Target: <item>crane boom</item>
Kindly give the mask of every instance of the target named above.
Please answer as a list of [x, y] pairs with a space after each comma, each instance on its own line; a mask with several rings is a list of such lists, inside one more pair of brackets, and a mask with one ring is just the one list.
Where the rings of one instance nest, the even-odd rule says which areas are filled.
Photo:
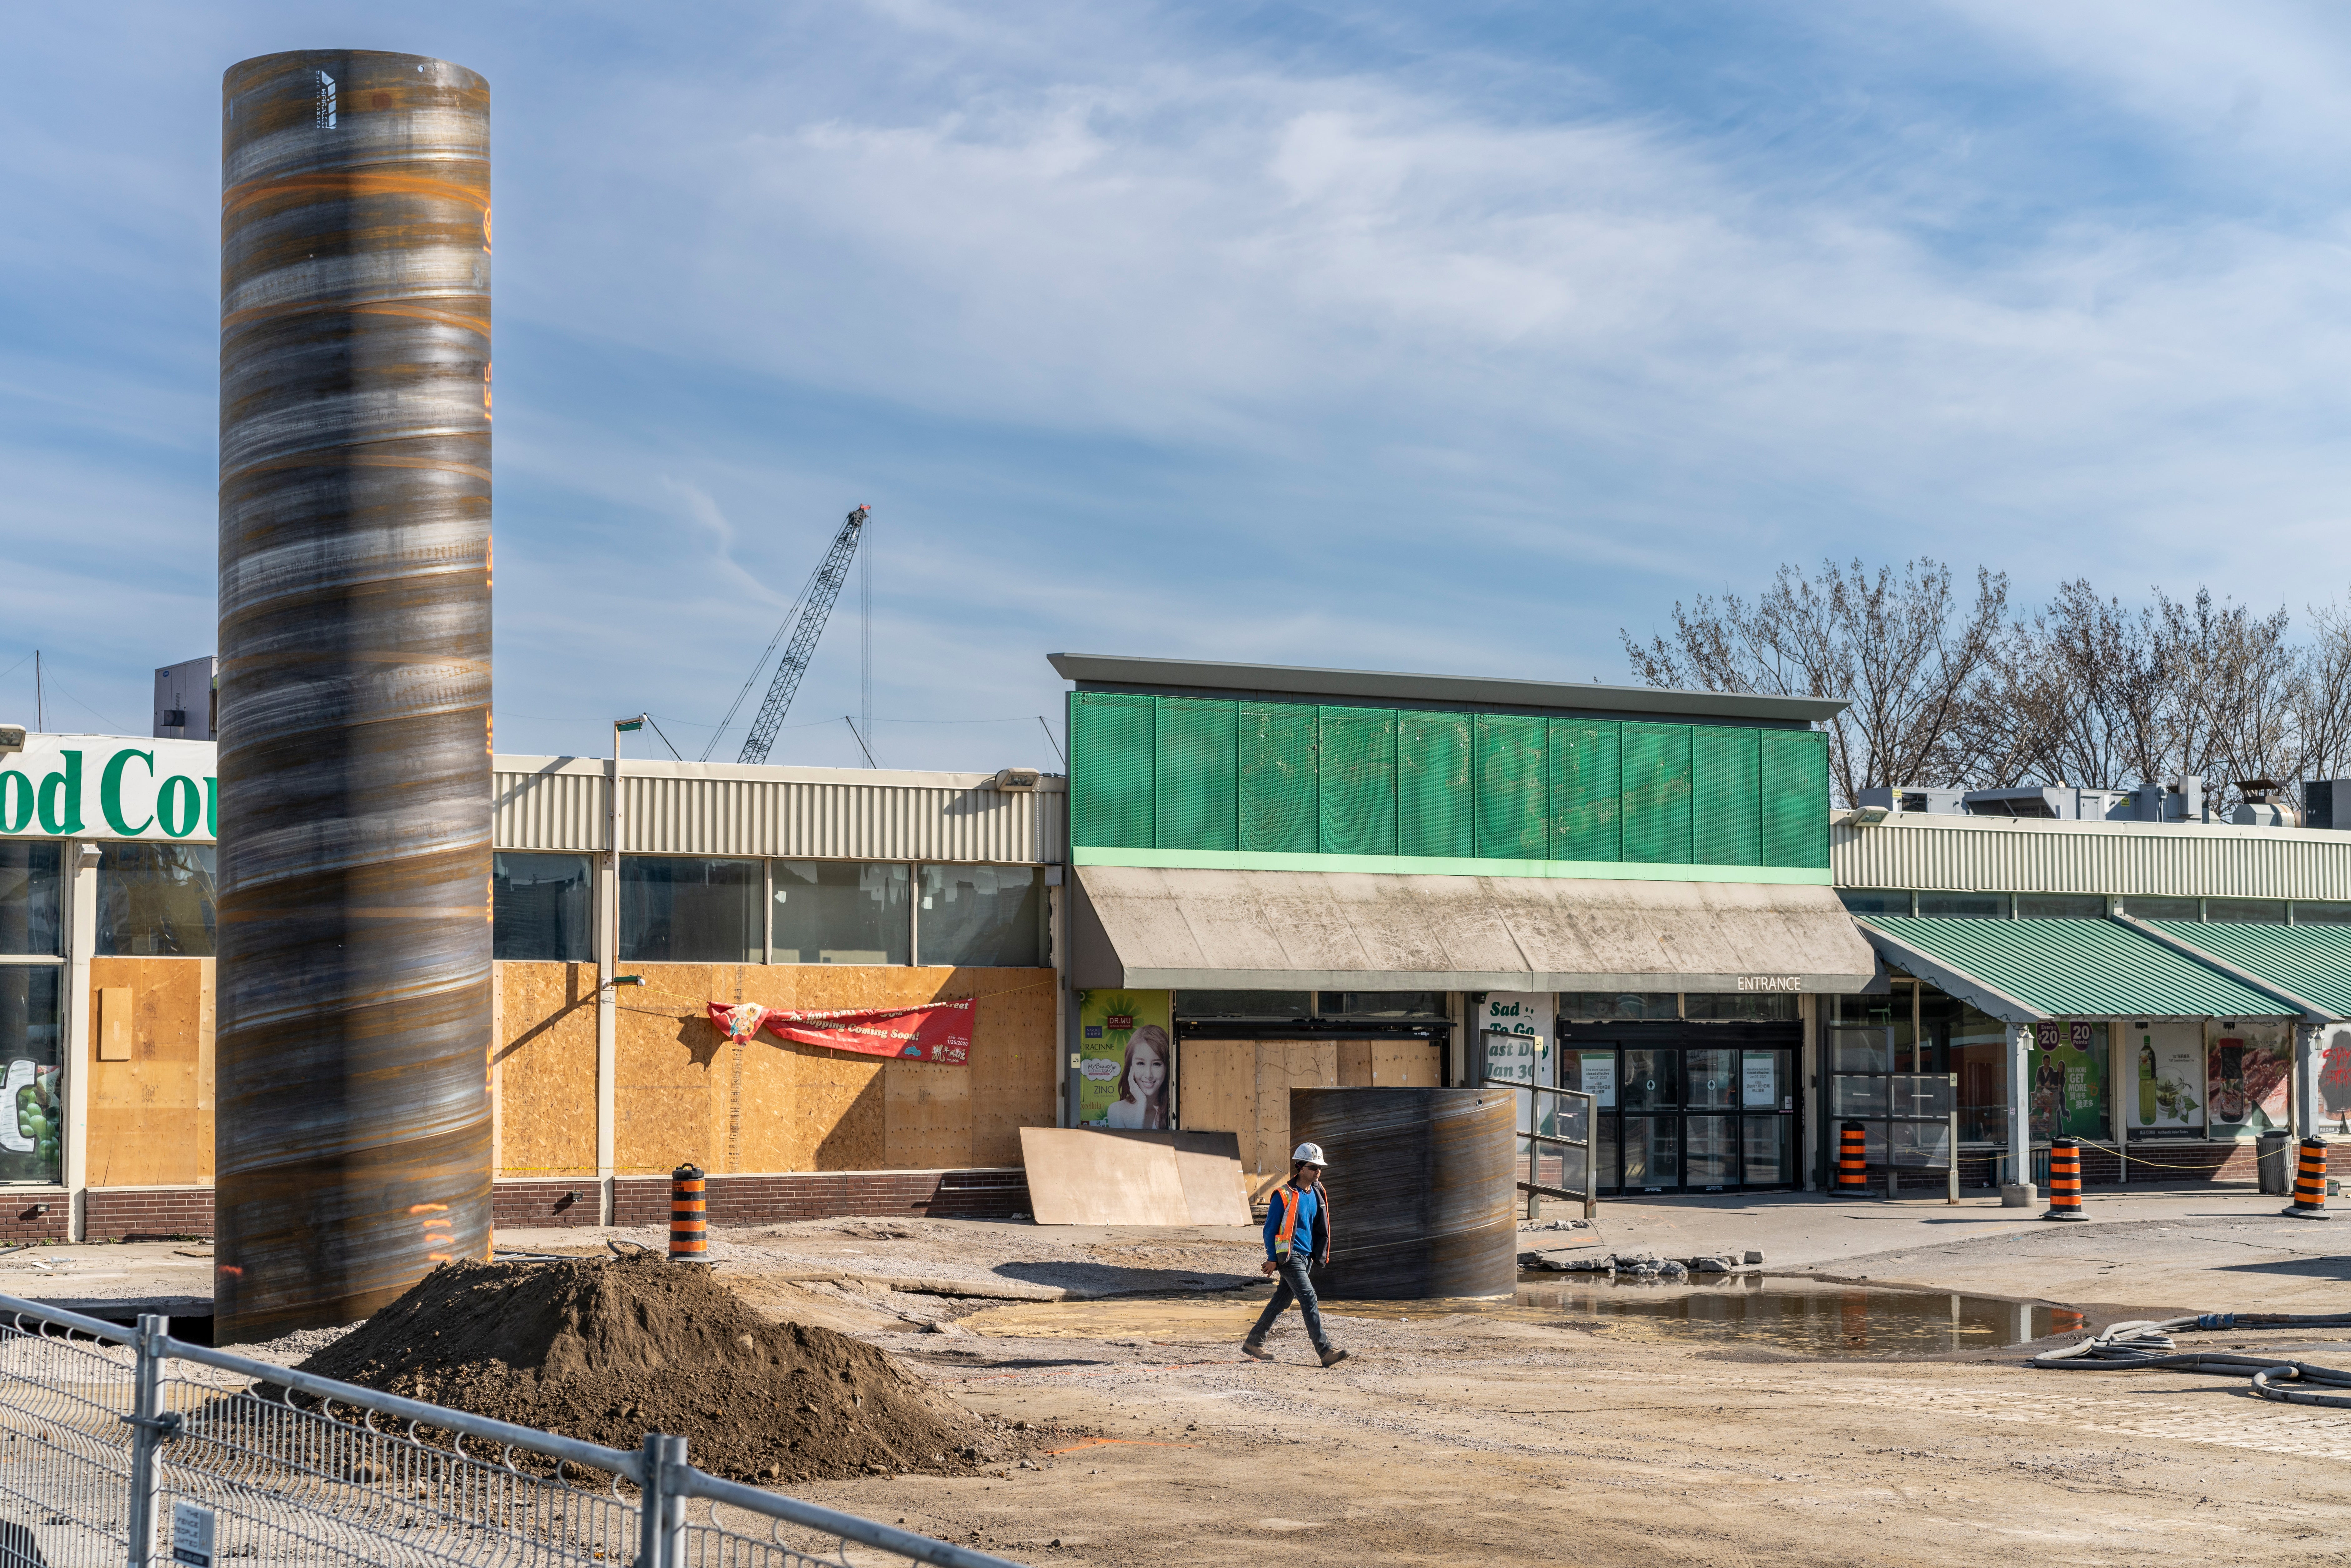
[[721, 734], [744, 702], [768, 656], [789, 632], [789, 638], [737, 758], [740, 764], [763, 764], [791, 703], [843, 585], [871, 509], [862, 504], [847, 516], [822, 561], [814, 571], [719, 727]]

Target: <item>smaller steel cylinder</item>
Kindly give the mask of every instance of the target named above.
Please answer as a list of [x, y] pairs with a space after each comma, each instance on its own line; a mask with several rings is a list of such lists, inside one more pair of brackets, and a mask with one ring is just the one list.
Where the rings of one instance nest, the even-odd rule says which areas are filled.
[[1509, 1296], [1515, 1288], [1517, 1245], [1515, 1188], [1516, 1106], [1508, 1091], [1467, 1088], [1292, 1088], [1290, 1125], [1294, 1141], [1320, 1144], [1330, 1162], [1323, 1179], [1332, 1201], [1331, 1260], [1316, 1279], [1318, 1292], [1336, 1300], [1401, 1300]]

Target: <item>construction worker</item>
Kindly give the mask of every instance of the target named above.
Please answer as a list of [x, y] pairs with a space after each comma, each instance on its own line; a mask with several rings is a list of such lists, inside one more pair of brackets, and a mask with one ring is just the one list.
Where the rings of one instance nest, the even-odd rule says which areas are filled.
[[1263, 1234], [1267, 1256], [1260, 1271], [1279, 1279], [1276, 1291], [1244, 1343], [1243, 1353], [1254, 1360], [1272, 1360], [1263, 1343], [1272, 1325], [1295, 1297], [1322, 1366], [1328, 1367], [1348, 1358], [1349, 1352], [1332, 1347], [1324, 1332], [1310, 1272], [1312, 1266], [1328, 1263], [1330, 1245], [1329, 1199], [1320, 1177], [1327, 1163], [1318, 1145], [1302, 1142], [1293, 1153], [1290, 1178], [1270, 1199]]

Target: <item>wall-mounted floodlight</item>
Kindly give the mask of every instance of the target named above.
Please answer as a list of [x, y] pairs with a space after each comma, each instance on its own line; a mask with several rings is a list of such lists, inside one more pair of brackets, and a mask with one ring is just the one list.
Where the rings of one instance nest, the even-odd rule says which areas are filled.
[[26, 744], [27, 729], [23, 725], [0, 724], [0, 755], [21, 751]]
[[1855, 808], [1848, 811], [1844, 820], [1847, 825], [1855, 827], [1871, 826], [1882, 823], [1889, 814], [1888, 808], [1882, 806], [1865, 806]]

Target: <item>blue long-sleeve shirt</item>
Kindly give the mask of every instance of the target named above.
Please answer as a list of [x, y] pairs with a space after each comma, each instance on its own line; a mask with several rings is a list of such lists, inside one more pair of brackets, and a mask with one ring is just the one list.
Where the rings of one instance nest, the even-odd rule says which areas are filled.
[[1288, 1202], [1294, 1197], [1301, 1205], [1297, 1225], [1292, 1233], [1292, 1250], [1309, 1258], [1317, 1257], [1327, 1249], [1328, 1226], [1327, 1210], [1319, 1184], [1301, 1194], [1286, 1183], [1270, 1197], [1263, 1236], [1268, 1259], [1279, 1259], [1278, 1245]]

